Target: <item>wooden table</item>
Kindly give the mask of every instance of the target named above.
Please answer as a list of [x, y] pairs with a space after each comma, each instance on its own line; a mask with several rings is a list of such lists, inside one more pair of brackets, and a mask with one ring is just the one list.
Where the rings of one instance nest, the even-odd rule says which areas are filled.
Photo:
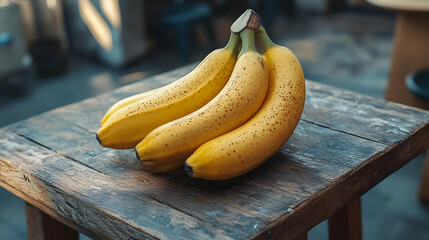
[[303, 116], [294, 134], [284, 147], [267, 162], [250, 173], [230, 181], [214, 182], [191, 179], [181, 169], [171, 173], [153, 175], [143, 171], [132, 150], [119, 151], [100, 147], [95, 138], [99, 120], [110, 105], [120, 99], [135, 93], [161, 86], [176, 79], [191, 70], [190, 66], [147, 79], [106, 94], [48, 112], [0, 129], [0, 185], [27, 202], [27, 220], [30, 239], [54, 239], [65, 234], [71, 239], [77, 239], [77, 230], [93, 238], [108, 239], [252, 239], [281, 239], [306, 238], [306, 232], [329, 217], [331, 239], [360, 238], [360, 206], [359, 197], [420, 153], [429, 146], [429, 113], [424, 111], [307, 81], [307, 97]]

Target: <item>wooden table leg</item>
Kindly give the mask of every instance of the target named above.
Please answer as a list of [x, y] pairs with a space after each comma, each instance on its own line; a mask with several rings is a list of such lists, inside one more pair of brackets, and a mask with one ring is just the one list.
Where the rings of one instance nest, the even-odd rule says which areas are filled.
[[420, 185], [419, 194], [419, 198], [421, 202], [429, 202], [429, 151], [427, 151], [422, 175]]
[[29, 240], [55, 240], [59, 239], [68, 240], [79, 240], [79, 235], [77, 231], [73, 229], [54, 219], [40, 210], [28, 203], [26, 203], [27, 230]]
[[295, 240], [307, 240], [308, 239], [307, 236], [307, 232], [303, 233], [294, 239]]
[[328, 219], [329, 229], [329, 240], [357, 240], [362, 239], [361, 218], [361, 208], [360, 197], [346, 206], [339, 210], [332, 216]]

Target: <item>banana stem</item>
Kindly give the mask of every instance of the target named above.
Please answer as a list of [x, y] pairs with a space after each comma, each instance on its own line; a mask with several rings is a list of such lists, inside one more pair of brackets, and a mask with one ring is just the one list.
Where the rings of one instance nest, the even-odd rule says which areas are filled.
[[241, 32], [240, 35], [240, 36], [242, 40], [242, 46], [241, 51], [239, 55], [240, 56], [244, 53], [249, 51], [253, 51], [256, 52], [255, 42], [254, 41], [255, 37], [255, 33], [254, 30], [247, 28]]
[[272, 42], [272, 41], [269, 37], [265, 29], [261, 26], [258, 32], [256, 34], [256, 39], [261, 46], [263, 51], [264, 52], [268, 50], [268, 49], [272, 47], [277, 46], [276, 44]]
[[238, 54], [239, 50], [241, 46], [241, 43], [239, 35], [231, 32], [230, 38], [227, 44], [224, 48], [230, 50], [236, 57]]

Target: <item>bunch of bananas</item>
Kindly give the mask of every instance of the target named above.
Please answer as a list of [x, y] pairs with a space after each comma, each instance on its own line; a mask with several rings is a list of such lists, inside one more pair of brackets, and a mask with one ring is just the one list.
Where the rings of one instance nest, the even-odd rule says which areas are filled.
[[[295, 55], [287, 48], [274, 44], [260, 24], [253, 28], [246, 27], [240, 30], [239, 35], [233, 32], [226, 47], [213, 51], [188, 75], [164, 87], [130, 97], [120, 101], [111, 107], [101, 121], [101, 127], [97, 133], [97, 138], [102, 146], [120, 149], [134, 148], [145, 170], [155, 173], [169, 171], [185, 166], [186, 173], [192, 177], [214, 180], [224, 180], [244, 174], [261, 164], [281, 148], [291, 135], [296, 127], [302, 113], [305, 99], [305, 83], [302, 69]], [[263, 51], [263, 56], [255, 49], [255, 40], [259, 43]]]

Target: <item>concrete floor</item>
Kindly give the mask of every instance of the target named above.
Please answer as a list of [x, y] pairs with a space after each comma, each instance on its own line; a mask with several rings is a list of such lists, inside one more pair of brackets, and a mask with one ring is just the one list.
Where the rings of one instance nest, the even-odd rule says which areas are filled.
[[[319, 82], [379, 98], [383, 97], [387, 82], [393, 38], [394, 14], [370, 8], [366, 8], [327, 15], [315, 12], [301, 12], [294, 18], [279, 17], [273, 26], [272, 35], [276, 42], [293, 50], [301, 61], [306, 78]], [[139, 79], [183, 65], [183, 63], [177, 62], [174, 50], [162, 50], [126, 69], [112, 70], [94, 63], [73, 59], [69, 73], [54, 79], [39, 79], [33, 76], [28, 82], [29, 90], [27, 94], [20, 97], [13, 97], [0, 93], [0, 127], [54, 108], [106, 92]], [[363, 239], [429, 239], [429, 207], [420, 204], [416, 196], [422, 168], [423, 158], [420, 156], [389, 177], [367, 193], [362, 197]], [[26, 231], [24, 202], [0, 188], [0, 239], [26, 239]], [[224, 25], [230, 24], [232, 19], [228, 17], [220, 17], [215, 20], [220, 42], [226, 42], [228, 35]], [[309, 231], [309, 239], [327, 239], [327, 225], [325, 221]], [[192, 59], [202, 59], [210, 50], [203, 45], [196, 48]]]

